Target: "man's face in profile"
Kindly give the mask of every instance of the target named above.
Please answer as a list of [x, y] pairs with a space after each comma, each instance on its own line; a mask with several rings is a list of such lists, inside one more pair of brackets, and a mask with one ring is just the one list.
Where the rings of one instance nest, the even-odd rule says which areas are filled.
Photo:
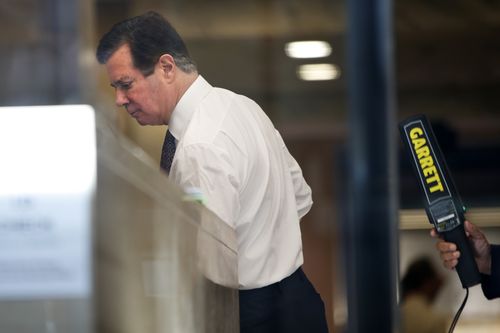
[[105, 65], [111, 86], [115, 88], [115, 102], [117, 106], [124, 106], [128, 114], [134, 118], [140, 125], [162, 125], [167, 123], [170, 112], [167, 102], [168, 98], [168, 86], [165, 85], [162, 79], [162, 72], [156, 65], [154, 72], [146, 77], [133, 65], [133, 61], [129, 46], [126, 43], [117, 49], [108, 60]]

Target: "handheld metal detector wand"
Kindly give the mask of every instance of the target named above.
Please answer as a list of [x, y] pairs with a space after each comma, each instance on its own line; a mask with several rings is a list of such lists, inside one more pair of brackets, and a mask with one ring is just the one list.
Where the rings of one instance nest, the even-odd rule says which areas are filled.
[[468, 288], [481, 282], [481, 277], [474, 258], [472, 250], [464, 229], [465, 215], [465, 210], [442, 153], [426, 115], [419, 115], [407, 119], [400, 123], [399, 127], [402, 139], [411, 161], [423, 196], [424, 207], [430, 222], [445, 241], [455, 243], [461, 255], [456, 268], [463, 288], [467, 290], [466, 296], [450, 328], [451, 333], [465, 304], [468, 294]]

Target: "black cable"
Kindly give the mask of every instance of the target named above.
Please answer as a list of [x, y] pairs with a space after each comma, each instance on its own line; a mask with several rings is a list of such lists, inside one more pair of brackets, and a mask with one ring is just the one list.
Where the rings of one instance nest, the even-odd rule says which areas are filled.
[[468, 288], [464, 288], [466, 289], [466, 294], [462, 304], [458, 310], [453, 320], [449, 329], [448, 333], [452, 333], [453, 332], [457, 322], [464, 308], [468, 298], [469, 293], [469, 289]]

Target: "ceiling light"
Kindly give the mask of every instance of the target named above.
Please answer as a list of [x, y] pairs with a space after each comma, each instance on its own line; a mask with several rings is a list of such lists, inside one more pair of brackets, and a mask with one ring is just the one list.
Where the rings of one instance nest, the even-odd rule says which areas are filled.
[[330, 55], [332, 50], [330, 44], [324, 41], [296, 41], [285, 44], [285, 51], [286, 55], [292, 58], [317, 58], [326, 57]]
[[323, 64], [310, 64], [300, 65], [297, 70], [297, 74], [300, 79], [308, 81], [333, 80], [336, 79], [340, 76], [340, 70], [338, 66], [331, 64], [325, 63]]

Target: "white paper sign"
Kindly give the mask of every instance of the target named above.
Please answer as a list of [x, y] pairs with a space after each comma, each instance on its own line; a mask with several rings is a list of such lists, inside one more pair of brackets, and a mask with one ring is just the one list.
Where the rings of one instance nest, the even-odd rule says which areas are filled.
[[68, 105], [64, 106], [18, 107], [0, 108], [0, 299], [25, 299], [87, 297], [91, 291], [91, 231], [92, 203], [96, 180], [96, 152], [94, 111], [91, 107], [83, 105]]

